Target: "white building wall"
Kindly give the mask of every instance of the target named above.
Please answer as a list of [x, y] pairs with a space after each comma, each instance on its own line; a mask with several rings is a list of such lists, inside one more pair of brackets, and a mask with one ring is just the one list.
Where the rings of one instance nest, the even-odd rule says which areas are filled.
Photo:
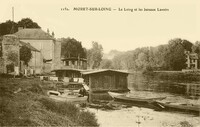
[[42, 73], [43, 61], [41, 53], [39, 52], [32, 51], [32, 57], [29, 63], [29, 67], [32, 69], [34, 69], [36, 74], [41, 74]]
[[[36, 52], [36, 56], [34, 52], [33, 54], [33, 57], [30, 63], [30, 67], [31, 66], [34, 68], [35, 65], [36, 70], [35, 70], [37, 74], [44, 72], [43, 67], [44, 69], [44, 66], [43, 59], [48, 60], [52, 60], [54, 56], [54, 44], [53, 40], [37, 40], [25, 39], [21, 39], [21, 41], [28, 43], [34, 47], [41, 52]], [[45, 72], [50, 72], [52, 69], [52, 67], [48, 68], [50, 69], [46, 68], [45, 67]]]
[[20, 40], [23, 41], [27, 43], [29, 43], [34, 47], [40, 51], [41, 51], [42, 55], [43, 55], [44, 59], [48, 60], [53, 58], [53, 47], [54, 43], [53, 45], [53, 40], [31, 40], [27, 39], [29, 40], [23, 39]]

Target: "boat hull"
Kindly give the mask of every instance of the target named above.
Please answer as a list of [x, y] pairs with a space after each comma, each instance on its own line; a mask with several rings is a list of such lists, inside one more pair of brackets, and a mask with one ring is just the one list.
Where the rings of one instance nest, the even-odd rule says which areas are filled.
[[163, 99], [166, 97], [158, 98], [138, 98], [128, 97], [127, 94], [124, 94], [112, 92], [108, 92], [109, 95], [113, 97], [114, 101], [124, 103], [122, 104], [130, 105], [134, 106], [141, 107], [151, 108], [156, 110], [160, 110], [160, 107], [154, 104], [155, 101], [153, 100], [159, 99]]
[[108, 92], [108, 93], [113, 99], [118, 96], [125, 95], [125, 93], [120, 93], [112, 92]]
[[88, 98], [87, 96], [81, 97], [65, 97], [52, 95], [50, 96], [49, 97], [57, 101], [69, 102], [76, 103], [86, 103]]
[[51, 99], [53, 99], [57, 101], [69, 102], [76, 103], [86, 103], [88, 100], [88, 96], [81, 96], [77, 93], [69, 92], [69, 91], [65, 93], [61, 94], [57, 94], [60, 92], [56, 91], [48, 91], [47, 93]]
[[198, 105], [194, 106], [196, 105], [178, 105], [165, 103], [160, 101], [156, 101], [157, 104], [163, 107], [163, 110], [171, 110], [180, 111], [189, 112], [198, 113], [199, 115], [200, 111], [200, 105], [196, 106]]

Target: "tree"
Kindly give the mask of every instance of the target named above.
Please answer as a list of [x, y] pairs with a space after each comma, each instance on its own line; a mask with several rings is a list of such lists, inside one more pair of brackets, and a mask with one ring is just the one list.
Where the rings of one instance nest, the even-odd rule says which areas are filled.
[[29, 28], [41, 28], [37, 23], [32, 21], [32, 19], [28, 18], [24, 18], [19, 21], [17, 23], [10, 20], [7, 21], [0, 24], [0, 36], [2, 36], [8, 34], [12, 34], [18, 31], [18, 27]]
[[92, 69], [99, 68], [100, 64], [102, 60], [103, 54], [103, 49], [102, 45], [98, 44], [98, 42], [92, 42], [92, 48], [87, 51], [87, 56], [89, 69], [90, 68]]
[[121, 61], [122, 63], [122, 56], [121, 58], [122, 54], [118, 54], [117, 56], [116, 54], [112, 60], [113, 66], [114, 69], [118, 69], [118, 70], [123, 68], [122, 65]]
[[169, 70], [180, 70], [184, 68], [186, 68], [186, 57], [184, 51], [185, 53], [185, 49], [183, 45], [183, 41], [181, 39], [177, 38], [177, 39], [170, 40], [168, 45], [168, 49], [169, 49], [165, 58], [166, 60], [167, 65]]
[[74, 57], [78, 58], [78, 57], [82, 58], [86, 58], [86, 49], [82, 47], [82, 43], [73, 38], [62, 38], [61, 51], [61, 56], [65, 58]]
[[17, 29], [17, 23], [14, 22], [10, 20], [9, 20], [5, 22], [0, 24], [0, 36], [6, 35], [7, 34], [11, 34], [17, 32], [18, 27]]
[[100, 64], [100, 68], [103, 69], [113, 69], [112, 62], [111, 60], [107, 59], [103, 59]]
[[190, 51], [191, 53], [193, 45], [193, 44], [187, 40], [182, 40], [182, 44], [185, 50]]
[[24, 61], [25, 65], [28, 65], [28, 63], [32, 57], [31, 49], [27, 48], [29, 47], [23, 46], [20, 48], [20, 61]]
[[141, 70], [145, 68], [148, 64], [148, 57], [145, 53], [141, 52], [138, 56], [138, 58], [136, 60], [136, 64], [138, 69]]
[[18, 54], [16, 52], [12, 51], [11, 51], [9, 53], [8, 51], [7, 59], [12, 63], [14, 64], [12, 65], [17, 65], [18, 63]]
[[2, 44], [3, 37], [0, 36], [0, 58], [1, 58], [3, 54], [3, 50], [2, 47], [3, 49]]
[[200, 55], [200, 42], [198, 41], [196, 42], [195, 43], [192, 47], [192, 52], [196, 53]]
[[155, 48], [154, 57], [153, 59], [155, 68], [158, 69], [166, 70], [168, 67], [167, 66], [166, 59], [165, 59], [169, 51], [168, 50], [168, 45], [160, 45]]
[[18, 27], [29, 28], [41, 28], [37, 23], [32, 21], [32, 19], [28, 18], [23, 18], [17, 23], [18, 25]]

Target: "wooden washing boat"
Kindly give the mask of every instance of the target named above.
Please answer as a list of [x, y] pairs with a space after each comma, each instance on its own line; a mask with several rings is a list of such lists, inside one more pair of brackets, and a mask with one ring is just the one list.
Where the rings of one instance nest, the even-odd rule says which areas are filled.
[[161, 107], [163, 108], [161, 109], [172, 110], [185, 111], [189, 111], [193, 112], [200, 113], [200, 105], [187, 104], [179, 103], [168, 102], [164, 102], [156, 100], [156, 103]]

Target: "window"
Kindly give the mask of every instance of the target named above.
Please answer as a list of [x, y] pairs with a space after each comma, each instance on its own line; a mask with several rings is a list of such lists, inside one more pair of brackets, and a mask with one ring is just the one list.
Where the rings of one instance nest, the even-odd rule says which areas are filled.
[[75, 63], [75, 61], [72, 61], [72, 65], [76, 64]]
[[65, 61], [65, 65], [68, 66], [69, 66], [69, 61]]

